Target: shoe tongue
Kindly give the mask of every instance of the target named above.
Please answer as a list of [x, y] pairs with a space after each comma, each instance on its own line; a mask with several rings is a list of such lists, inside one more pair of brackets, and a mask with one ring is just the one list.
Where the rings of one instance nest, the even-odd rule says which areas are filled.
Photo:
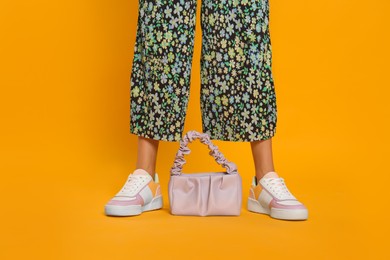
[[273, 171], [271, 171], [267, 173], [262, 177], [265, 178], [278, 178], [279, 177], [277, 173]]
[[150, 175], [146, 170], [142, 169], [136, 169], [135, 171], [134, 169], [133, 175], [146, 175], [150, 176]]

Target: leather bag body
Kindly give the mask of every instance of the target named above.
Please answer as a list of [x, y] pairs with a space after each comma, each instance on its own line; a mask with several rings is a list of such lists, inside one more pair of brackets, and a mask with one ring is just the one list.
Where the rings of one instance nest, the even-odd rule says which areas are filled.
[[[173, 165], [171, 169], [171, 174], [168, 186], [171, 215], [195, 215], [199, 216], [218, 215], [232, 215], [236, 216], [240, 215], [242, 203], [242, 180], [237, 170], [237, 166], [232, 162], [228, 161], [212, 142], [206, 133], [200, 133], [196, 131], [189, 131], [182, 139]], [[196, 139], [200, 139], [200, 141], [208, 146], [210, 151], [209, 154], [214, 157], [216, 161], [226, 169], [226, 171], [214, 172], [182, 173], [182, 168], [185, 162], [184, 155], [191, 153], [188, 144]]]

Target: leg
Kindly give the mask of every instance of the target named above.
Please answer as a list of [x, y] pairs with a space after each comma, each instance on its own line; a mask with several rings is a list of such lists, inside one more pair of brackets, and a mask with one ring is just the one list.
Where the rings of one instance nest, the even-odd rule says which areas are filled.
[[272, 138], [270, 138], [266, 140], [260, 140], [251, 142], [251, 146], [253, 158], [255, 166], [256, 175], [258, 182], [267, 172], [274, 171], [273, 157], [272, 150]]
[[136, 168], [140, 168], [146, 170], [153, 178], [154, 179], [155, 174], [155, 170], [159, 141], [139, 136], [138, 139], [138, 150]]
[[140, 0], [138, 24], [138, 28], [131, 77], [131, 110], [130, 133], [156, 140], [173, 141], [179, 141], [182, 135], [189, 97], [191, 69], [194, 44], [197, 0], [168, 0]]
[[155, 168], [159, 140], [172, 141], [177, 141], [181, 139], [189, 96], [190, 79], [194, 41], [196, 13], [196, 0], [171, 0], [167, 1], [155, 0], [139, 0], [139, 10], [137, 34], [131, 75], [130, 108], [130, 133], [138, 135], [138, 155], [136, 168], [128, 177], [125, 183], [118, 193], [105, 206], [106, 215], [122, 216], [138, 215], [145, 211], [162, 208], [163, 204], [160, 186]]
[[268, 10], [269, 12], [268, 0], [245, 1], [225, 0], [203, 0], [201, 18], [202, 26], [201, 85], [201, 104], [203, 128], [203, 132], [208, 133], [212, 139], [216, 139], [228, 141], [251, 141], [265, 140], [274, 136], [276, 132], [277, 114], [276, 97], [272, 72], [272, 59], [270, 35], [268, 25], [269, 21]]

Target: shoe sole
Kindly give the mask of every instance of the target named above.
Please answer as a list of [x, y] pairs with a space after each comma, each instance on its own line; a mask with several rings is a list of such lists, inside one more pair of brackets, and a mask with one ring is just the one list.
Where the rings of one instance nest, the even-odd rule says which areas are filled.
[[153, 200], [149, 203], [143, 206], [139, 205], [120, 206], [116, 205], [105, 205], [105, 214], [111, 216], [131, 216], [140, 215], [142, 212], [155, 210], [160, 209], [163, 207], [163, 201], [162, 196], [158, 196], [158, 197], [153, 198]]
[[272, 218], [286, 220], [304, 220], [308, 219], [308, 210], [306, 209], [301, 209], [291, 210], [285, 209], [271, 208], [271, 209], [263, 207], [258, 201], [251, 198], [248, 198], [247, 207], [248, 210], [254, 212], [262, 214], [266, 214], [272, 217]]

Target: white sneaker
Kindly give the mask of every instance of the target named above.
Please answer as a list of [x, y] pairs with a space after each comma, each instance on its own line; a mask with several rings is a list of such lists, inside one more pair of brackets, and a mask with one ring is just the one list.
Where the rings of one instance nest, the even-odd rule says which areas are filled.
[[[284, 179], [279, 177], [261, 178], [258, 184], [256, 177], [254, 177], [250, 190], [247, 207], [249, 211], [258, 213], [267, 214], [276, 219], [293, 220], [306, 220], [308, 217], [308, 212], [307, 208], [292, 195], [285, 184]], [[277, 176], [276, 172], [271, 172], [268, 174]]]
[[163, 207], [163, 201], [157, 172], [155, 176], [154, 180], [148, 172], [142, 169], [136, 169], [133, 173], [129, 175], [126, 182], [122, 188], [105, 206], [105, 214], [113, 216], [126, 216], [139, 215], [145, 211], [160, 209]]

